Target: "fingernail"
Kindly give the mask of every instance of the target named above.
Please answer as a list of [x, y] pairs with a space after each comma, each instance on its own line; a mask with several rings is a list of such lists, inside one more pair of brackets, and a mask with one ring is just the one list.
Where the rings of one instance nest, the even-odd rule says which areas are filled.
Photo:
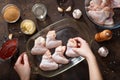
[[26, 52], [25, 54], [24, 52], [24, 56], [27, 56]]

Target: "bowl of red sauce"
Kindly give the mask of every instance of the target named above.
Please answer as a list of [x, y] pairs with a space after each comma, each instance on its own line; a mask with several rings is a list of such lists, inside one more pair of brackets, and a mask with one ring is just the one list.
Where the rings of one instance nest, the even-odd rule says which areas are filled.
[[18, 39], [10, 39], [12, 40], [8, 40], [4, 43], [2, 45], [0, 48], [0, 60], [4, 61], [9, 59], [16, 53], [18, 44]]

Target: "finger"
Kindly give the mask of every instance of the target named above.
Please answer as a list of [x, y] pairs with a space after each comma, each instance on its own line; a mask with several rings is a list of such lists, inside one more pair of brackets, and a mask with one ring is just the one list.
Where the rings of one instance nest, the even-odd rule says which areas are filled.
[[80, 37], [76, 37], [72, 39], [79, 41], [78, 40], [78, 38]]
[[80, 37], [73, 38], [79, 42], [80, 43], [87, 43], [85, 39], [84, 41], [84, 39]]
[[28, 66], [29, 63], [27, 54], [25, 53], [23, 56], [24, 65], [25, 64], [27, 64]]
[[84, 39], [80, 37], [77, 37], [73, 39], [80, 41], [86, 41]]

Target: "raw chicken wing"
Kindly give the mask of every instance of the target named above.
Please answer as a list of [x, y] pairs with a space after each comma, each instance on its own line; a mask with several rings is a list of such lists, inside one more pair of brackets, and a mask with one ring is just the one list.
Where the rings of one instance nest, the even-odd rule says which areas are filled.
[[71, 49], [73, 48], [77, 48], [77, 46], [78, 46], [76, 41], [73, 39], [69, 39], [67, 45], [67, 49], [65, 54], [69, 57], [78, 57], [80, 55], [76, 53]]
[[101, 3], [101, 0], [94, 0], [90, 1], [90, 4], [87, 9], [90, 10], [98, 10]]
[[120, 8], [120, 0], [111, 0], [111, 2], [112, 4], [111, 3], [112, 8]]
[[66, 47], [67, 46], [60, 46], [56, 48], [55, 51], [55, 52], [52, 56], [52, 57], [54, 60], [56, 62], [60, 64], [66, 64], [70, 61], [66, 58], [65, 58], [64, 54]]
[[35, 41], [34, 46], [31, 50], [31, 53], [34, 55], [39, 55], [43, 54], [48, 50], [45, 46], [45, 39], [44, 38], [40, 36], [41, 37], [38, 37]]
[[54, 70], [58, 69], [58, 65], [52, 58], [52, 56], [49, 50], [42, 56], [42, 60], [39, 66], [41, 70], [47, 71]]
[[118, 0], [91, 0], [88, 7], [87, 8], [87, 12], [88, 14], [94, 21], [95, 22], [99, 24], [104, 25], [111, 26], [111, 28], [114, 23], [113, 16], [114, 15], [113, 8], [116, 7], [120, 7], [120, 1]]
[[92, 10], [97, 11], [103, 9], [105, 7], [110, 7], [111, 5], [111, 1], [109, 0], [91, 0], [90, 3], [90, 5], [88, 7], [89, 10]]
[[48, 49], [55, 48], [61, 45], [62, 45], [62, 41], [60, 40], [56, 40], [55, 37], [56, 39], [56, 34], [54, 30], [51, 31], [50, 30], [47, 34], [46, 39], [46, 46]]
[[[105, 6], [102, 10], [96, 11], [91, 11], [93, 10], [88, 11], [89, 16], [96, 22], [100, 24], [105, 24], [105, 21], [111, 16], [112, 17], [114, 13], [111, 9], [112, 8], [106, 7]], [[113, 23], [113, 22], [112, 21], [112, 23]], [[109, 22], [109, 24], [110, 24], [110, 23]], [[112, 24], [111, 23], [111, 25], [112, 25]]]

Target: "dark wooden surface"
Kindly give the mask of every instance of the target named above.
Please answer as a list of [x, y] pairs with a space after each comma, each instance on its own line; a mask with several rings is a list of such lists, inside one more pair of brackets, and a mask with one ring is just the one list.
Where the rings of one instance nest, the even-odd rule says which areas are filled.
[[[44, 28], [48, 25], [53, 23], [64, 18], [72, 17], [71, 14], [72, 13], [67, 13], [63, 16], [61, 16], [61, 15], [57, 10], [58, 4], [57, 6], [56, 0], [0, 0], [0, 12], [5, 5], [10, 3], [15, 4], [20, 8], [21, 12], [21, 16], [19, 20], [16, 23], [10, 24], [7, 23], [3, 20], [1, 12], [0, 14], [0, 47], [7, 38], [8, 34], [12, 33], [13, 35], [13, 37], [15, 37], [19, 39], [18, 51], [11, 59], [4, 62], [0, 62], [0, 80], [19, 80], [19, 77], [13, 68], [15, 62], [17, 58], [21, 53], [21, 52], [25, 51], [25, 44], [29, 38], [30, 36], [24, 35], [20, 30], [20, 25], [21, 21], [25, 19], [29, 19], [33, 20], [36, 24], [37, 28], [37, 31], [39, 31]], [[90, 32], [87, 33], [90, 35], [90, 39], [92, 40], [91, 47], [96, 57], [102, 73], [104, 80], [120, 80], [120, 41], [120, 29], [111, 30], [113, 31], [113, 37], [111, 40], [99, 43], [98, 43], [94, 41], [94, 37], [95, 33], [103, 30], [102, 28], [98, 27], [91, 22], [89, 20], [85, 13], [84, 8], [84, 0], [73, 0], [74, 2], [73, 10], [74, 9], [78, 8], [78, 9], [82, 10], [83, 14], [82, 18], [76, 21], [81, 22], [81, 21], [83, 22], [87, 25]], [[75, 80], [89, 80], [88, 68], [87, 63], [88, 62], [84, 61], [83, 62], [63, 73], [55, 77], [51, 78], [46, 78], [39, 75], [31, 75], [31, 79], [36, 80]], [[36, 3], [40, 3], [38, 2], [43, 3], [47, 6], [48, 12], [47, 18], [45, 22], [41, 22], [35, 18], [32, 12], [31, 11], [32, 6]], [[100, 57], [97, 52], [98, 48], [102, 46], [106, 46], [109, 50], [109, 55], [105, 58]], [[83, 25], [82, 27], [84, 27]], [[94, 76], [96, 76], [95, 74]]]

